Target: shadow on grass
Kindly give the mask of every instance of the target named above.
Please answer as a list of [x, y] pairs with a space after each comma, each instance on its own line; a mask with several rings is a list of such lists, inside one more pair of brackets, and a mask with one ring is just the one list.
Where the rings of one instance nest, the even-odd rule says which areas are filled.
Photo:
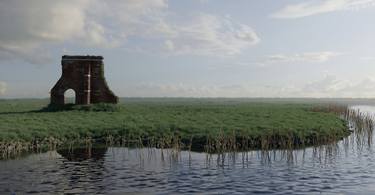
[[122, 106], [116, 104], [102, 103], [97, 103], [99, 104], [83, 105], [68, 104], [62, 105], [56, 105], [50, 104], [47, 106], [39, 110], [22, 111], [16, 112], [0, 112], [0, 115], [17, 114], [38, 113], [54, 112], [73, 111], [77, 111], [98, 112], [117, 112], [122, 110]]

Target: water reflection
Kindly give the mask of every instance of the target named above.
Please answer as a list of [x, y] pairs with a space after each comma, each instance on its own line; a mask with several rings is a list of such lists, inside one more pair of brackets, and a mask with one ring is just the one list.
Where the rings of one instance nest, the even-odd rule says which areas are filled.
[[89, 147], [85, 148], [79, 148], [61, 149], [57, 150], [57, 154], [58, 152], [61, 156], [70, 161], [76, 161], [80, 162], [85, 160], [92, 159], [98, 161], [99, 161], [104, 158], [105, 153], [107, 152], [107, 148], [105, 147], [97, 147], [91, 148], [93, 147]]
[[62, 171], [61, 176], [60, 174], [61, 180], [65, 182], [64, 193], [82, 194], [88, 191], [95, 192], [100, 192], [104, 190], [105, 186], [100, 183], [104, 178], [105, 166], [104, 168], [105, 159], [104, 159], [108, 148], [100, 147], [98, 148], [83, 148], [65, 149], [57, 150], [57, 153], [61, 155], [59, 159], [61, 163], [58, 170]]
[[253, 193], [257, 192], [282, 194], [294, 192], [304, 193], [319, 192], [328, 192], [333, 193], [348, 192], [361, 186], [367, 186], [365, 193], [372, 190], [367, 188], [370, 183], [375, 182], [375, 161], [373, 153], [368, 150], [364, 150], [360, 153], [352, 148], [348, 149], [347, 154], [343, 153], [339, 145], [335, 147], [321, 147], [290, 151], [254, 151], [238, 153], [209, 154], [184, 151], [179, 152], [177, 157], [175, 151], [152, 148], [136, 149], [117, 147], [108, 148], [103, 155], [103, 148], [99, 152], [99, 158], [92, 156], [85, 159], [70, 158], [88, 150], [74, 150], [76, 154], [69, 154], [67, 159], [66, 153], [51, 152], [33, 155], [23, 159], [4, 161], [0, 162], [0, 194], [8, 194], [12, 192], [22, 192], [39, 194], [62, 193], [81, 194], [150, 193], [155, 194], [178, 193]]

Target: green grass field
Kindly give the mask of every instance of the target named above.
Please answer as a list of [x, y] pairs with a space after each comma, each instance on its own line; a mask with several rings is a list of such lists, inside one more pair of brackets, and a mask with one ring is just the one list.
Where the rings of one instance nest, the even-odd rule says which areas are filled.
[[249, 147], [263, 147], [264, 142], [274, 147], [283, 147], [287, 143], [294, 145], [310, 145], [340, 139], [349, 134], [346, 123], [334, 113], [311, 111], [317, 104], [306, 103], [274, 102], [257, 100], [247, 101], [232, 99], [193, 99], [183, 98], [161, 99], [147, 99], [127, 98], [121, 100], [118, 111], [110, 112], [102, 112], [75, 110], [52, 112], [39, 111], [48, 104], [48, 100], [0, 100], [0, 142], [7, 143], [16, 141], [33, 143], [37, 140], [41, 141], [52, 137], [65, 142], [72, 140], [81, 140], [89, 137], [96, 140], [104, 140], [111, 137], [114, 141], [145, 140], [155, 140], [156, 145], [162, 143], [167, 147], [177, 140], [182, 143], [194, 147], [201, 148], [209, 142], [213, 143], [217, 149], [218, 145], [227, 145], [234, 139], [239, 143], [245, 144]]

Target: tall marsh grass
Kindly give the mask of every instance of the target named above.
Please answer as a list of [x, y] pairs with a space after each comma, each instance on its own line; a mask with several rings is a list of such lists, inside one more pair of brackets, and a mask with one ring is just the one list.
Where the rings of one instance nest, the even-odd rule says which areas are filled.
[[[116, 110], [104, 111], [109, 108], [102, 104], [98, 109], [85, 109], [58, 111], [35, 112], [28, 103], [9, 103], [5, 101], [0, 103], [0, 108], [4, 108], [0, 115], [0, 143], [1, 159], [31, 151], [36, 152], [64, 147], [73, 148], [79, 145], [90, 147], [95, 143], [102, 143], [108, 146], [121, 146], [141, 148], [145, 147], [152, 148], [169, 149], [178, 156], [180, 150], [198, 151], [223, 154], [234, 151], [238, 152], [259, 149], [267, 153], [275, 149], [293, 149], [332, 143], [347, 137], [350, 133], [349, 129], [354, 129], [358, 135], [357, 142], [371, 144], [373, 124], [373, 117], [351, 110], [347, 106], [333, 105], [316, 106], [305, 104], [241, 103], [188, 103], [184, 102], [170, 103], [137, 102], [116, 106]], [[43, 104], [38, 103], [35, 108]]]

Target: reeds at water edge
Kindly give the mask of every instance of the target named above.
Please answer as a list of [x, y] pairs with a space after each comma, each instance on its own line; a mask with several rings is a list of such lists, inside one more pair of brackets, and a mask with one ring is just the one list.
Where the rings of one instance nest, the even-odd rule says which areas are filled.
[[183, 139], [179, 132], [175, 131], [170, 134], [162, 134], [159, 136], [150, 136], [139, 134], [135, 132], [118, 137], [114, 136], [109, 133], [103, 138], [96, 138], [89, 136], [84, 137], [80, 139], [66, 140], [61, 140], [51, 137], [40, 141], [26, 142], [0, 142], [0, 158], [4, 159], [19, 155], [28, 151], [38, 152], [48, 150], [53, 150], [60, 147], [66, 147], [73, 148], [77, 146], [83, 145], [90, 149], [94, 143], [103, 143], [107, 146], [122, 146], [140, 148], [150, 148], [169, 149], [170, 153], [174, 158], [178, 158], [180, 150], [197, 151], [204, 152], [208, 154], [221, 154], [221, 157], [227, 158], [229, 153], [234, 152], [238, 152], [242, 153], [244, 159], [248, 158], [247, 152], [253, 150], [260, 150], [264, 159], [273, 159], [275, 155], [275, 151], [283, 151], [282, 156], [285, 156], [288, 161], [293, 161], [295, 158], [292, 151], [297, 148], [304, 148], [308, 146], [313, 146], [318, 157], [323, 146], [326, 147], [326, 151], [327, 155], [335, 153], [335, 145], [338, 140], [344, 139], [343, 142], [348, 144], [354, 141], [360, 147], [371, 147], [374, 124], [374, 116], [368, 113], [364, 113], [359, 110], [354, 110], [342, 105], [331, 105], [314, 107], [310, 111], [317, 112], [335, 113], [348, 123], [348, 128], [352, 131], [354, 136], [350, 136], [351, 141], [341, 136], [335, 134], [322, 136], [314, 134], [308, 135], [291, 130], [288, 131], [275, 129], [267, 131], [268, 133], [256, 136], [247, 134], [248, 133], [234, 130], [229, 133], [219, 129], [216, 134], [191, 135], [189, 139]]

